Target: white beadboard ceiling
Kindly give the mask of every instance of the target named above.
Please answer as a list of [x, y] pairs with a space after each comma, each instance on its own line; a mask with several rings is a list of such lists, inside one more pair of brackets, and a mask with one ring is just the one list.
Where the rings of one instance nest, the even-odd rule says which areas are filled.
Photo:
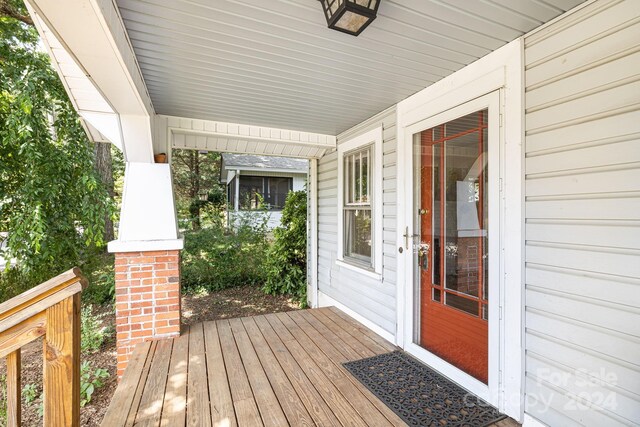
[[116, 0], [156, 111], [160, 114], [274, 127], [336, 135], [448, 75], [582, 2], [576, 0], [382, 0], [376, 20], [357, 38], [328, 29], [318, 0]]

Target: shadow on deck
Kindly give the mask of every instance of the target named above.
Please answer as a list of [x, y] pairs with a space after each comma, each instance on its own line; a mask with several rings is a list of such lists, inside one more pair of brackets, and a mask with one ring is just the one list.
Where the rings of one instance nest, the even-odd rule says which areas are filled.
[[[323, 308], [235, 319], [206, 322], [191, 326], [180, 338], [143, 343], [137, 347], [116, 392], [102, 426], [156, 425], [171, 426], [314, 426], [350, 425], [357, 426], [405, 426], [404, 422], [346, 371], [341, 364], [347, 361], [356, 360], [391, 351], [397, 348], [335, 308]], [[504, 420], [496, 426], [518, 425], [511, 420]]]

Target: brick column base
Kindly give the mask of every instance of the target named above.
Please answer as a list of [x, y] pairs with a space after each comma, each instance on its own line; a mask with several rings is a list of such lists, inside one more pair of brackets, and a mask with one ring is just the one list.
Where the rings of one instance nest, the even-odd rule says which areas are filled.
[[166, 250], [162, 251], [132, 252], [115, 252], [116, 321], [117, 339], [117, 369], [118, 379], [122, 376], [135, 345], [152, 339], [176, 337], [180, 335], [181, 311], [179, 250]]

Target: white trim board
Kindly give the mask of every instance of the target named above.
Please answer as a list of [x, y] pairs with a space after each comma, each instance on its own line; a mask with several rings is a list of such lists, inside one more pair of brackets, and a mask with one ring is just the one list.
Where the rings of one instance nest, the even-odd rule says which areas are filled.
[[322, 292], [318, 290], [318, 307], [327, 307], [334, 306], [360, 323], [390, 343], [395, 345], [393, 335], [385, 330], [341, 303]]
[[[335, 136], [293, 130], [223, 122], [168, 116], [158, 116], [162, 119], [157, 121], [166, 131], [167, 147], [176, 148], [205, 150], [245, 154], [267, 155], [304, 158], [321, 158], [327, 150], [335, 149], [337, 140]], [[164, 134], [164, 130], [158, 129], [157, 132]]]
[[[520, 38], [493, 52], [455, 73], [399, 103], [397, 108], [398, 174], [397, 206], [398, 230], [413, 229], [412, 207], [407, 204], [407, 195], [412, 191], [411, 138], [407, 140], [406, 129], [412, 125], [492, 92], [499, 91], [500, 117], [500, 219], [500, 258], [499, 327], [500, 350], [499, 355], [500, 384], [496, 398], [500, 410], [517, 420], [523, 420], [524, 358], [523, 338], [524, 334], [523, 282], [524, 270], [524, 202], [523, 198], [524, 128], [523, 82], [524, 78], [523, 57], [523, 42]], [[397, 316], [398, 330], [395, 343], [406, 349], [409, 345], [404, 338], [408, 336], [406, 311], [413, 311], [413, 307], [407, 305], [410, 300], [408, 293], [412, 288], [411, 252], [406, 251], [398, 256]], [[397, 237], [397, 246], [405, 246], [401, 231]]]

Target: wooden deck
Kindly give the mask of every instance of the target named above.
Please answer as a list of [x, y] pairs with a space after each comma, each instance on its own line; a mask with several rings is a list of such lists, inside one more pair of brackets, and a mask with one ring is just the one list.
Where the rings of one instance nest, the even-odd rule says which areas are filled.
[[[103, 426], [279, 426], [405, 426], [404, 422], [347, 372], [340, 363], [395, 350], [394, 346], [333, 307], [203, 323], [192, 326], [180, 338], [150, 342], [138, 346], [120, 383], [103, 422]], [[496, 425], [502, 427], [517, 425], [510, 420]]]

